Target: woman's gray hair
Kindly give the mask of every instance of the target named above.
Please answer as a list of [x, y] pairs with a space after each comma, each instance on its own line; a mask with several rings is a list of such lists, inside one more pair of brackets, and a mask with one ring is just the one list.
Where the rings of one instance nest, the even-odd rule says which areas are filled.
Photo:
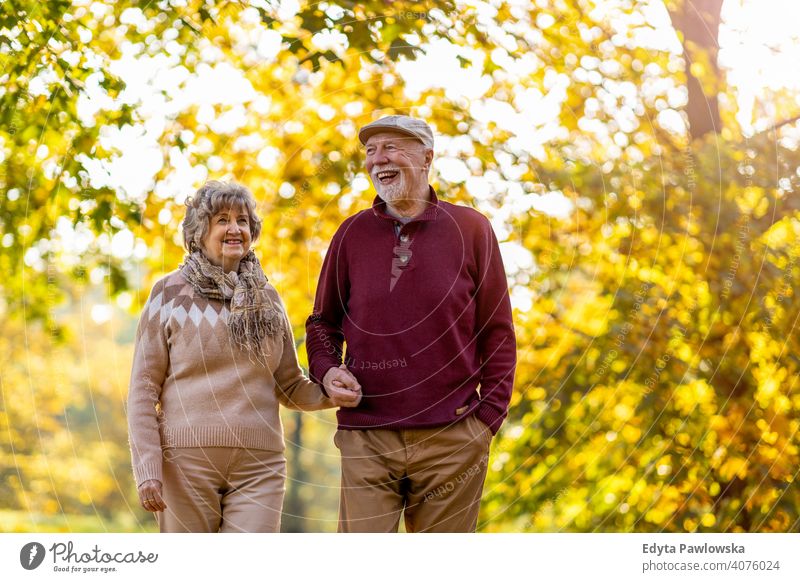
[[219, 212], [227, 209], [234, 208], [247, 211], [252, 242], [256, 241], [261, 232], [261, 221], [256, 214], [256, 202], [251, 192], [245, 186], [232, 182], [226, 183], [212, 180], [204, 184], [195, 194], [186, 200], [186, 214], [182, 224], [182, 230], [184, 245], [189, 253], [202, 248], [201, 242], [208, 232], [211, 218]]

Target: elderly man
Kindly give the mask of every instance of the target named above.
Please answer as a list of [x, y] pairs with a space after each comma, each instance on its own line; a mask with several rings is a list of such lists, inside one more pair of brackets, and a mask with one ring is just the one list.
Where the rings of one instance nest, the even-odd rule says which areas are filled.
[[507, 283], [497, 241], [487, 219], [473, 209], [440, 201], [428, 181], [435, 141], [428, 124], [407, 116], [388, 116], [363, 127], [358, 136], [366, 148], [366, 168], [378, 194], [371, 207], [348, 218], [334, 236], [322, 267], [314, 309], [306, 324], [310, 371], [325, 387], [348, 383], [348, 370], [359, 381], [363, 396], [358, 407], [339, 410], [335, 442], [343, 457], [339, 528], [343, 532], [397, 532], [401, 513], [408, 532], [466, 532], [475, 530], [491, 440], [504, 420], [511, 394], [516, 360], [514, 332]]

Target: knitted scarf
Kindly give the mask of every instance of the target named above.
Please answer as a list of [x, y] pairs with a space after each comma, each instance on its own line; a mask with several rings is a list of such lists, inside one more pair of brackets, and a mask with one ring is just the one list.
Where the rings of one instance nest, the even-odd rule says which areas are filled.
[[237, 346], [250, 353], [255, 353], [262, 362], [266, 354], [264, 338], [283, 332], [282, 311], [270, 298], [267, 289], [267, 279], [259, 262], [252, 250], [241, 260], [237, 272], [225, 273], [221, 267], [211, 264], [201, 251], [197, 250], [186, 256], [179, 268], [182, 275], [196, 291], [205, 297], [230, 302], [228, 324], [230, 334]]

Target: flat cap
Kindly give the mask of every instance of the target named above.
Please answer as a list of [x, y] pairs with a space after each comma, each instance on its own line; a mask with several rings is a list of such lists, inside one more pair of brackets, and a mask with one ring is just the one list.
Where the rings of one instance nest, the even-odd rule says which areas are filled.
[[419, 140], [428, 148], [432, 150], [434, 146], [434, 139], [432, 131], [428, 124], [421, 120], [409, 116], [401, 115], [393, 115], [381, 118], [363, 127], [359, 131], [358, 136], [361, 143], [366, 145], [367, 140], [374, 134], [384, 131], [395, 131], [409, 135]]

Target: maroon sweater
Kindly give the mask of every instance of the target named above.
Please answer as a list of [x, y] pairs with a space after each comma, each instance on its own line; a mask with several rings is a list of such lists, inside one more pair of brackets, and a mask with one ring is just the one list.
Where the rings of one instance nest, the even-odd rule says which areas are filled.
[[474, 413], [496, 433], [504, 420], [512, 390], [516, 360], [515, 339], [507, 283], [497, 241], [488, 220], [474, 209], [439, 201], [431, 187], [431, 203], [424, 213], [403, 226], [386, 213], [386, 204], [377, 196], [372, 207], [348, 218], [335, 233], [323, 264], [313, 312], [306, 322], [310, 375], [319, 382], [328, 370], [342, 363], [343, 345], [346, 341], [345, 363], [361, 384], [364, 397], [357, 408], [341, 408], [336, 415], [341, 429], [387, 428], [392, 429], [433, 427], [447, 424]]

